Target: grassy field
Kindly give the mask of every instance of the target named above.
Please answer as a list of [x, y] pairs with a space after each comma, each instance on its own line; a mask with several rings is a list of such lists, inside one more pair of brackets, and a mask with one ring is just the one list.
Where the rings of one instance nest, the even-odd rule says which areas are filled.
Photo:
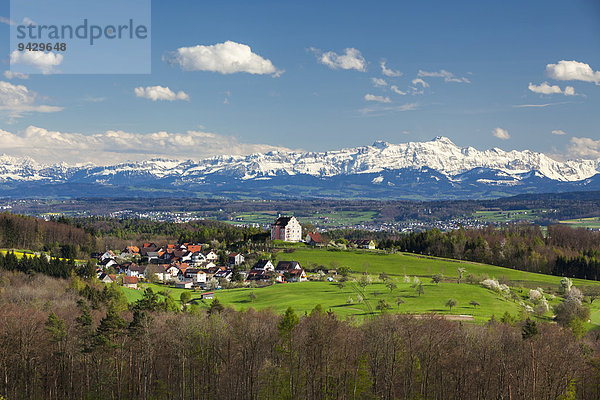
[[[500, 316], [506, 311], [512, 314], [517, 314], [520, 308], [518, 304], [478, 285], [460, 284], [443, 282], [438, 285], [431, 283], [423, 283], [423, 294], [419, 295], [410, 283], [395, 282], [398, 287], [391, 292], [382, 282], [371, 283], [364, 291], [354, 282], [347, 282], [341, 290], [335, 282], [310, 282], [279, 284], [261, 288], [244, 288], [215, 291], [215, 298], [225, 305], [241, 310], [251, 307], [258, 309], [271, 309], [275, 312], [281, 314], [291, 305], [298, 313], [310, 312], [318, 303], [326, 310], [331, 310], [343, 317], [355, 317], [359, 319], [377, 312], [376, 308], [381, 298], [391, 306], [390, 311], [397, 312], [451, 314], [464, 314], [473, 315], [476, 321], [486, 321], [493, 315]], [[151, 287], [155, 292], [166, 289], [177, 301], [184, 289], [173, 289], [155, 284], [149, 284], [142, 287]], [[142, 291], [124, 288], [123, 290], [130, 303], [142, 297]], [[211, 300], [201, 301], [199, 292], [192, 292], [192, 301], [201, 306], [208, 306]], [[445, 304], [449, 298], [456, 299], [457, 305], [451, 311]], [[469, 304], [473, 299], [481, 305], [475, 308]], [[401, 297], [404, 303], [398, 305], [397, 298]], [[254, 293], [255, 299], [251, 299], [250, 293]]]
[[[336, 282], [326, 282], [322, 281], [280, 284], [259, 288], [244, 288], [216, 290], [215, 297], [225, 305], [241, 310], [251, 307], [258, 309], [270, 309], [281, 314], [289, 305], [299, 313], [310, 312], [318, 303], [326, 310], [331, 310], [340, 316], [360, 319], [380, 312], [376, 308], [382, 298], [391, 307], [388, 312], [405, 312], [417, 314], [435, 313], [445, 315], [472, 315], [476, 322], [488, 321], [493, 315], [499, 317], [506, 312], [516, 316], [523, 309], [519, 302], [527, 301], [529, 288], [542, 287], [546, 293], [556, 292], [560, 277], [519, 271], [476, 263], [459, 263], [449, 260], [419, 257], [403, 254], [388, 254], [366, 251], [348, 251], [336, 252], [319, 249], [303, 248], [290, 253], [278, 253], [278, 259], [296, 260], [305, 265], [312, 263], [329, 267], [332, 261], [351, 267], [354, 273], [341, 289]], [[485, 276], [506, 279], [517, 295], [516, 299], [484, 288], [477, 283], [456, 283], [458, 266], [467, 268], [466, 274], [472, 273], [478, 276], [477, 282]], [[188, 290], [171, 288], [158, 284], [142, 284], [141, 288], [150, 287], [156, 292], [167, 290], [178, 302], [182, 292]], [[404, 282], [404, 275], [411, 277], [418, 276], [422, 283], [424, 292], [420, 295], [411, 284]], [[377, 278], [380, 272], [386, 272], [397, 287], [391, 291]], [[600, 325], [600, 301], [595, 301], [591, 308], [593, 325]], [[129, 302], [133, 302], [142, 296], [142, 291], [122, 288]], [[193, 303], [206, 308], [212, 300], [200, 300], [200, 292], [191, 292]], [[365, 271], [373, 280], [364, 290], [355, 282], [363, 276]], [[442, 272], [446, 278], [437, 285], [431, 282], [431, 275]], [[573, 280], [578, 287], [599, 283], [583, 280]], [[458, 303], [451, 311], [445, 304], [452, 297]], [[561, 301], [558, 297], [550, 301], [551, 306]], [[480, 304], [476, 307], [470, 305], [471, 300]], [[549, 320], [551, 316], [549, 312], [543, 319]], [[398, 304], [399, 296], [403, 301]]]
[[[328, 270], [334, 262], [341, 266], [348, 266], [355, 272], [366, 272], [370, 274], [377, 274], [384, 272], [393, 276], [407, 276], [429, 277], [437, 273], [441, 273], [446, 277], [457, 278], [459, 266], [466, 269], [465, 275], [473, 274], [480, 278], [485, 275], [491, 278], [510, 280], [513, 286], [521, 285], [531, 288], [541, 287], [545, 289], [556, 289], [561, 278], [554, 276], [528, 272], [482, 264], [445, 259], [421, 256], [408, 253], [388, 254], [376, 251], [351, 250], [343, 251], [331, 251], [324, 249], [298, 248], [292, 253], [278, 252], [276, 261], [285, 260], [292, 260], [299, 261], [304, 267], [312, 265], [325, 266]], [[583, 285], [590, 284], [590, 281], [574, 279], [575, 285]]]

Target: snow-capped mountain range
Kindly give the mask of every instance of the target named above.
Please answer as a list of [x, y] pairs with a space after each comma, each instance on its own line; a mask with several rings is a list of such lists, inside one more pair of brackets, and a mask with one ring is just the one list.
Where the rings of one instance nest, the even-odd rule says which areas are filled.
[[[379, 141], [367, 146], [324, 152], [286, 152], [276, 151], [245, 156], [219, 156], [197, 161], [182, 161], [157, 159], [106, 166], [40, 165], [30, 158], [0, 157], [0, 195], [16, 196], [20, 188], [35, 192], [38, 185], [83, 185], [81, 196], [89, 195], [90, 185], [109, 187], [111, 194], [118, 187], [125, 187], [130, 191], [136, 188], [152, 188], [181, 195], [188, 188], [192, 196], [222, 192], [236, 198], [236, 191], [247, 194], [268, 193], [282, 185], [296, 185], [301, 193], [294, 197], [339, 197], [332, 188], [339, 187], [347, 192], [353, 184], [356, 188], [349, 197], [355, 197], [358, 191], [366, 198], [422, 196], [436, 198], [466, 197], [471, 198], [491, 196], [501, 188], [499, 195], [526, 192], [561, 191], [595, 189], [600, 179], [600, 160], [580, 160], [558, 161], [543, 154], [530, 151], [504, 151], [497, 148], [481, 151], [471, 147], [458, 147], [447, 137], [438, 137], [430, 141], [393, 144]], [[407, 187], [412, 187], [412, 193], [407, 193]], [[20, 197], [26, 197], [29, 193], [23, 192]], [[326, 191], [319, 192], [319, 186]]]

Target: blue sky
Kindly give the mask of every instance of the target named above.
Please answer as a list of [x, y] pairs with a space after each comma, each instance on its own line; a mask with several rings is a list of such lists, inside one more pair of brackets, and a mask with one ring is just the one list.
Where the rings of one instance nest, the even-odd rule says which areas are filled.
[[[281, 148], [321, 151], [370, 144], [377, 139], [392, 142], [423, 141], [443, 134], [459, 145], [479, 148], [526, 149], [570, 157], [600, 158], [600, 4], [596, 1], [526, 1], [326, 2], [238, 1], [204, 2], [152, 1], [152, 73], [148, 75], [60, 75], [60, 63], [45, 74], [29, 74], [27, 79], [0, 74], [0, 152], [13, 155], [29, 155], [41, 161], [93, 162], [104, 163], [158, 156], [172, 158], [199, 158], [216, 154], [237, 154]], [[9, 10], [6, 4], [0, 8], [3, 72], [10, 69]], [[255, 58], [236, 72], [223, 59], [234, 60], [243, 44], [250, 47]], [[197, 58], [199, 50], [208, 50], [208, 56]], [[131, 145], [152, 142], [159, 146]], [[383, 75], [382, 60], [389, 72]], [[188, 47], [188, 54], [176, 51]]]

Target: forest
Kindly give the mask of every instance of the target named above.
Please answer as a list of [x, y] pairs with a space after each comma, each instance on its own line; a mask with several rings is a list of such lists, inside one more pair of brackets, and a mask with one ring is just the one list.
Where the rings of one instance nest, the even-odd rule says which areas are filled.
[[160, 222], [143, 219], [123, 219], [99, 217], [79, 218], [58, 217], [49, 221], [34, 217], [5, 213], [0, 213], [0, 248], [24, 249], [47, 252], [54, 257], [87, 259], [92, 252], [110, 249], [122, 249], [129, 245], [151, 240], [159, 242], [180, 242], [209, 243], [215, 240], [222, 244], [227, 245], [240, 242], [247, 243], [258, 242], [263, 243], [270, 235], [257, 228], [239, 228], [221, 222], [202, 220], [181, 224], [170, 222]]
[[360, 322], [352, 319], [343, 320], [317, 305], [310, 313], [298, 315], [290, 308], [282, 315], [250, 309], [239, 312], [225, 308], [214, 299], [208, 308], [191, 307], [183, 311], [171, 307], [150, 291], [140, 300], [128, 307], [121, 291], [111, 285], [102, 287], [75, 277], [68, 280], [39, 275], [28, 276], [18, 272], [0, 272], [0, 395], [8, 399], [92, 399], [96, 398], [131, 399], [443, 399], [600, 399], [600, 337], [596, 332], [575, 336], [573, 331], [556, 324], [494, 319], [484, 325], [462, 324], [431, 315], [426, 317], [387, 313]]
[[600, 232], [580, 228], [576, 229], [561, 225], [549, 225], [545, 234], [540, 226], [525, 224], [517, 224], [501, 227], [490, 226], [480, 229], [461, 229], [444, 232], [435, 229], [417, 233], [413, 233], [381, 241], [378, 247], [434, 256], [479, 262], [521, 270], [546, 274], [596, 280], [600, 280]]

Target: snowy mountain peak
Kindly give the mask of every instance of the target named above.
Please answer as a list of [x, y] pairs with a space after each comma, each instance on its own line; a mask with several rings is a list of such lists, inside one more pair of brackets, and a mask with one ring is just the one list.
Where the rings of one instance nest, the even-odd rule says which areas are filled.
[[433, 142], [437, 142], [452, 145], [456, 146], [455, 145], [448, 137], [442, 136], [437, 136], [431, 141]]
[[[471, 147], [458, 147], [448, 137], [439, 136], [430, 141], [395, 144], [377, 140], [373, 145], [322, 152], [274, 151], [267, 153], [257, 153], [245, 156], [218, 156], [198, 161], [189, 160], [185, 161], [158, 159], [125, 163], [103, 167], [90, 165], [69, 166], [64, 164], [48, 166], [38, 164], [32, 159], [0, 155], [0, 182], [28, 181], [106, 183], [111, 182], [128, 182], [132, 184], [151, 182], [155, 179], [164, 182], [194, 183], [202, 182], [209, 177], [218, 176], [225, 180], [247, 181], [273, 177], [296, 176], [309, 176], [321, 178], [360, 174], [378, 174], [391, 171], [431, 171], [452, 181], [458, 181], [470, 171], [493, 171], [489, 177], [500, 177], [504, 180], [519, 181], [530, 175], [558, 182], [578, 182], [592, 177], [600, 172], [600, 160], [580, 160], [558, 161], [543, 154], [530, 151], [505, 151], [498, 148], [481, 151]], [[484, 178], [490, 180], [501, 178]]]
[[371, 146], [379, 149], [383, 149], [389, 146], [390, 145], [388, 142], [380, 140], [376, 140]]

